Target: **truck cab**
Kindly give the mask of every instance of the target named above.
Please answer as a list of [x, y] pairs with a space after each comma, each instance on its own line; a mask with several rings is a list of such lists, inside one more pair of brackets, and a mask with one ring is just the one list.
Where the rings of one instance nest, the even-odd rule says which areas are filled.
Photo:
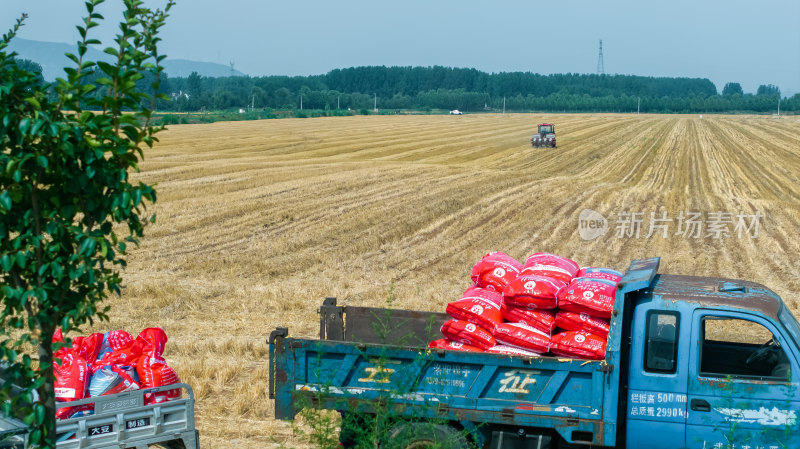
[[375, 413], [374, 404], [388, 399], [401, 424], [409, 419], [436, 422], [437, 433], [467, 433], [472, 446], [484, 448], [575, 448], [584, 447], [670, 449], [743, 449], [800, 447], [797, 416], [800, 406], [800, 325], [779, 297], [763, 285], [745, 281], [658, 273], [660, 258], [634, 260], [617, 287], [605, 360], [595, 361], [548, 356], [526, 357], [424, 348], [448, 316], [442, 313], [340, 306], [331, 297], [321, 306], [320, 339], [288, 338], [288, 328], [279, 328], [270, 335], [270, 397], [275, 399], [276, 417], [290, 420], [304, 404], [350, 413]]
[[797, 321], [778, 296], [764, 286], [750, 282], [689, 276], [657, 275], [648, 287], [638, 292], [630, 301], [630, 335], [622, 335], [622, 351], [630, 354], [626, 379], [622, 379], [624, 422], [627, 447], [674, 448], [755, 448], [800, 447], [800, 437], [797, 433], [797, 414], [800, 409], [800, 380], [798, 376], [798, 338], [800, 331]]

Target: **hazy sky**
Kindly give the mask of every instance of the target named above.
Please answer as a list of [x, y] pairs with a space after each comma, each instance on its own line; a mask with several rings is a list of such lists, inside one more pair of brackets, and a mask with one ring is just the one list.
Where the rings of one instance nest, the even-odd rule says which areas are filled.
[[[719, 91], [727, 81], [740, 82], [746, 92], [754, 92], [760, 84], [777, 84], [784, 94], [800, 93], [800, 0], [672, 0], [668, 1], [574, 0], [542, 2], [527, 0], [498, 0], [490, 2], [459, 0], [350, 1], [266, 0], [179, 0], [163, 33], [163, 50], [169, 57], [223, 63], [234, 61], [236, 69], [253, 76], [321, 74], [335, 68], [365, 65], [438, 65], [476, 68], [487, 72], [528, 71], [543, 73], [594, 73], [597, 69], [598, 39], [603, 38], [605, 72], [636, 75], [705, 77], [716, 83]], [[7, 29], [23, 10], [31, 16], [19, 37], [34, 40], [72, 42], [78, 38], [74, 27], [83, 12], [83, 0], [0, 0], [0, 28]], [[108, 20], [120, 18], [121, 0], [110, 0], [101, 9]], [[100, 39], [110, 39], [114, 32], [112, 26], [100, 32]], [[145, 1], [151, 7], [164, 1]]]

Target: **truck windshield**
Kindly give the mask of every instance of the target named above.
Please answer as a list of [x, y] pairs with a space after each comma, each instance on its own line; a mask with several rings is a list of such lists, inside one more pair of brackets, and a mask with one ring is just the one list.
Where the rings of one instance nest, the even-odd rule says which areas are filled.
[[786, 307], [782, 306], [778, 314], [778, 317], [780, 321], [790, 334], [796, 345], [800, 346], [800, 325], [797, 320], [791, 312]]
[[539, 128], [539, 133], [553, 133], [553, 127], [550, 125], [545, 125], [547, 126], [540, 125]]

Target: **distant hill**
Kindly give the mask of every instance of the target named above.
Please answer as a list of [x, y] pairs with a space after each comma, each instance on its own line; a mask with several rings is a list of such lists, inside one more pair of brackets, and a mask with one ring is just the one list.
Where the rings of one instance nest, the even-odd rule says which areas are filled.
[[[38, 41], [16, 38], [11, 41], [10, 50], [17, 52], [20, 58], [29, 59], [42, 65], [44, 78], [49, 81], [53, 81], [56, 77], [63, 76], [63, 67], [74, 65], [64, 54], [68, 52], [77, 53], [76, 45], [70, 44]], [[194, 71], [203, 76], [212, 77], [245, 76], [245, 74], [237, 70], [233, 70], [228, 66], [215, 63], [166, 58], [163, 62], [166, 73], [171, 77], [187, 77]], [[95, 48], [89, 48], [86, 57], [92, 60], [110, 60], [110, 56]]]

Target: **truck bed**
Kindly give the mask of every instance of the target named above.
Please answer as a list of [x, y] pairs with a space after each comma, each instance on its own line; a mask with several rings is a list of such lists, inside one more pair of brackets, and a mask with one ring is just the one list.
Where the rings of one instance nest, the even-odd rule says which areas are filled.
[[[132, 391], [111, 395], [57, 403], [57, 408], [76, 407], [92, 405], [95, 413], [85, 416], [77, 417], [56, 421], [56, 449], [128, 448], [145, 449], [154, 444], [166, 448], [199, 449], [199, 436], [195, 427], [193, 391], [189, 385], [181, 383], [166, 386]], [[28, 430], [24, 423], [14, 418], [0, 418], [0, 447], [18, 449], [26, 448]], [[146, 394], [175, 389], [182, 390], [182, 397], [161, 403], [145, 405], [144, 398]], [[4, 441], [5, 437], [12, 440]]]
[[427, 349], [429, 340], [440, 338], [439, 327], [448, 318], [447, 314], [363, 307], [337, 306], [334, 298], [328, 298], [320, 309], [320, 339], [289, 338], [286, 328], [279, 328], [270, 335], [270, 397], [276, 399], [276, 418], [290, 419], [303, 407], [310, 406], [347, 411], [374, 411], [376, 404], [388, 407], [398, 415], [412, 415], [416, 418], [437, 418], [457, 422], [477, 422], [554, 429], [568, 442], [606, 444], [604, 420], [604, 387], [610, 371], [606, 362], [550, 357], [526, 357]]

